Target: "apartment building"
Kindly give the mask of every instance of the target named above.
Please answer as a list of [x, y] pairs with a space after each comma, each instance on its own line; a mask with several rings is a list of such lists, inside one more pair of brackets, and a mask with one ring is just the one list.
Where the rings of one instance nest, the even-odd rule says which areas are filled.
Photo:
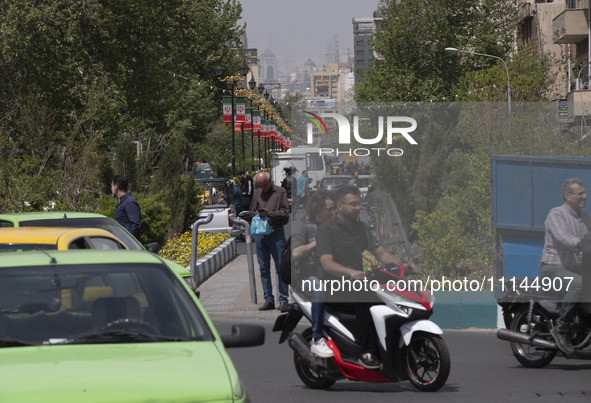
[[551, 90], [550, 99], [562, 102], [568, 106], [568, 117], [572, 119], [591, 113], [590, 56], [590, 43], [589, 39], [591, 35], [589, 20], [589, 0], [519, 0], [519, 10], [522, 18], [521, 28], [522, 40], [524, 44], [534, 42], [540, 49], [554, 57], [558, 64], [555, 68], [556, 78], [554, 86]]

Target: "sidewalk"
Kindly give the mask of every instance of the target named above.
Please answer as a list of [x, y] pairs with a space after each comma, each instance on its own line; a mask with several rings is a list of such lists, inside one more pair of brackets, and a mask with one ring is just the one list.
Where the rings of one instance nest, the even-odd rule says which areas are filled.
[[[280, 314], [278, 310], [258, 312], [258, 307], [264, 303], [263, 294], [256, 254], [254, 257], [254, 270], [257, 300], [257, 304], [251, 303], [247, 256], [245, 252], [237, 255], [233, 260], [199, 286], [200, 300], [210, 317], [214, 318], [254, 320], [274, 320]], [[490, 292], [485, 295], [481, 293], [437, 292], [435, 312], [431, 319], [444, 329], [458, 329], [479, 328], [486, 329], [502, 327], [501, 316], [499, 308]], [[272, 269], [273, 291], [277, 302], [277, 293], [275, 269], [272, 262]]]
[[[218, 317], [240, 319], [254, 319], [263, 320], [274, 319], [279, 314], [278, 310], [258, 312], [258, 307], [264, 303], [263, 294], [256, 255], [253, 256], [257, 300], [257, 304], [253, 304], [251, 300], [247, 254], [238, 254], [233, 260], [199, 286], [200, 300], [210, 317]], [[277, 291], [274, 264], [272, 263], [272, 274], [275, 298], [277, 303]], [[253, 254], [256, 253], [253, 244]]]

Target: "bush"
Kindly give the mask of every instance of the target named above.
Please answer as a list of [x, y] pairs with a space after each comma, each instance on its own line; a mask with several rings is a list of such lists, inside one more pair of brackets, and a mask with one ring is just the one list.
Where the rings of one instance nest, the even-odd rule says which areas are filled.
[[452, 278], [463, 276], [470, 278], [480, 278], [484, 275], [492, 275], [493, 249], [493, 236], [490, 221], [490, 193], [482, 191], [483, 185], [479, 182], [486, 182], [488, 178], [484, 176], [476, 180], [470, 181], [465, 188], [455, 188], [441, 199], [435, 211], [429, 214], [421, 211], [417, 212], [417, 220], [414, 225], [418, 232], [421, 251], [422, 266], [433, 274], [448, 276]]
[[165, 204], [165, 192], [160, 192], [156, 194], [150, 194], [146, 196], [139, 196], [138, 199], [142, 216], [142, 226], [141, 241], [143, 245], [151, 242], [157, 242], [161, 245], [165, 245], [168, 233], [167, 228], [172, 218], [171, 208]]
[[[172, 261], [185, 267], [190, 264], [191, 251], [192, 231], [187, 231], [180, 236], [171, 238], [158, 253], [161, 257]], [[225, 241], [230, 238], [230, 234], [220, 233], [215, 235], [201, 232], [198, 233], [197, 254], [196, 253], [197, 258], [204, 256], [220, 245]]]

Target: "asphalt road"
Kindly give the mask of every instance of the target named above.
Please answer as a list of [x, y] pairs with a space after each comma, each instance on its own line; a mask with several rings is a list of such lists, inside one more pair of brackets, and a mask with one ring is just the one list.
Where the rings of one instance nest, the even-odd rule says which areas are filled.
[[[327, 390], [311, 390], [301, 383], [294, 369], [292, 352], [286, 343], [278, 345], [278, 333], [271, 333], [272, 321], [257, 321], [266, 328], [266, 343], [259, 347], [228, 350], [252, 401], [257, 402], [381, 402], [401, 401], [405, 402], [530, 402], [591, 401], [591, 361], [569, 360], [559, 356], [545, 369], [528, 369], [521, 366], [512, 355], [509, 343], [497, 339], [494, 331], [445, 331], [443, 336], [448, 346], [452, 362], [450, 375], [445, 386], [437, 392], [432, 393], [418, 392], [407, 382], [391, 384], [371, 384], [341, 380]], [[221, 333], [229, 332], [231, 323], [222, 317], [211, 317]]]

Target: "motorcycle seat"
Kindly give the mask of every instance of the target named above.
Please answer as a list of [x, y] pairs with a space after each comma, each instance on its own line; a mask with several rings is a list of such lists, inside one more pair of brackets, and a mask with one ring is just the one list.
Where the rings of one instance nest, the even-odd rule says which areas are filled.
[[349, 309], [348, 307], [344, 306], [327, 304], [325, 307], [326, 311], [336, 317], [340, 321], [344, 323], [347, 322], [355, 322], [356, 318], [355, 313], [353, 308]]

